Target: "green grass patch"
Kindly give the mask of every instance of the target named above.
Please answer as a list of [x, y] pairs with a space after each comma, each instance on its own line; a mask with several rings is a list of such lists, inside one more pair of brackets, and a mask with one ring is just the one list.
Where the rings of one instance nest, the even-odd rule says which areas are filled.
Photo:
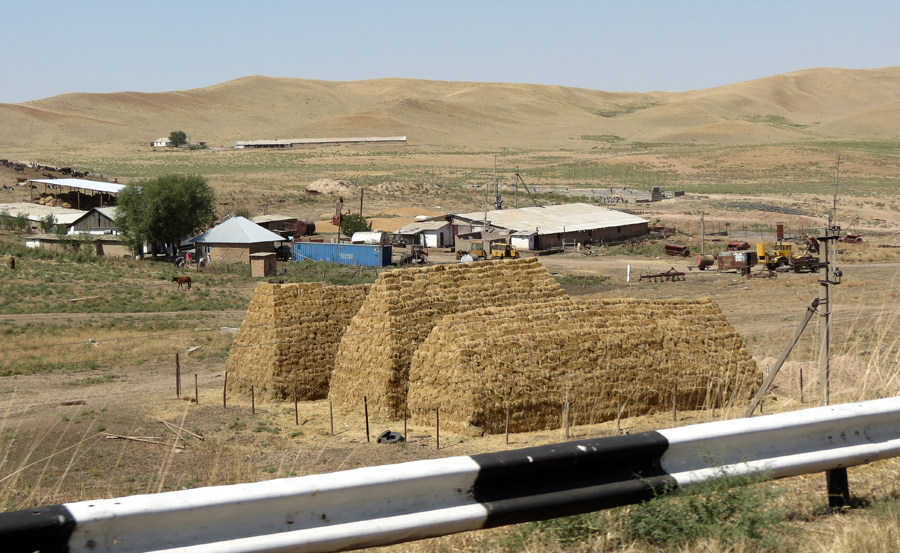
[[107, 374], [96, 377], [89, 377], [71, 381], [69, 381], [65, 384], [72, 386], [88, 386], [107, 383], [109, 383], [121, 377], [115, 374]]

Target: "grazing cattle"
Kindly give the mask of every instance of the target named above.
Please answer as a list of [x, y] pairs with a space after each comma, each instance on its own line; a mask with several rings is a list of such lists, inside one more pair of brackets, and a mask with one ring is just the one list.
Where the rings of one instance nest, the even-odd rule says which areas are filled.
[[179, 290], [183, 290], [183, 287], [186, 283], [188, 291], [189, 289], [190, 291], [192, 282], [190, 276], [184, 276], [180, 277], [173, 277], [171, 282], [177, 282], [179, 286]]
[[14, 170], [17, 172], [25, 173], [26, 166], [18, 164], [14, 166]]
[[284, 280], [282, 279], [271, 279], [267, 281], [270, 284], [284, 284]]
[[28, 180], [27, 179], [26, 177], [16, 177], [16, 182], [17, 184], [24, 183]]
[[62, 167], [64, 168], [60, 168], [59, 171], [60, 172], [65, 175], [71, 175], [72, 171], [71, 167]]

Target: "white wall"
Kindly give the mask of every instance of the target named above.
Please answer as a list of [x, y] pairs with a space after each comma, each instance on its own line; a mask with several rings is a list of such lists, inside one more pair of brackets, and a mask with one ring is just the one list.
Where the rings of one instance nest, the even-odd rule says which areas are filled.
[[517, 250], [530, 250], [534, 248], [534, 235], [524, 236], [516, 236], [514, 235], [510, 237], [510, 241], [511, 245], [515, 246]]

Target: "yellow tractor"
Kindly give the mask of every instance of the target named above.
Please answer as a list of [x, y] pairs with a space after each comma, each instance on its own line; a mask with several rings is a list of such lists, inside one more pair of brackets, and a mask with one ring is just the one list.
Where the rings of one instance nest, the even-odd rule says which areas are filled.
[[505, 259], [510, 258], [514, 259], [519, 258], [519, 254], [515, 247], [508, 243], [504, 242], [496, 242], [491, 244], [491, 259]]

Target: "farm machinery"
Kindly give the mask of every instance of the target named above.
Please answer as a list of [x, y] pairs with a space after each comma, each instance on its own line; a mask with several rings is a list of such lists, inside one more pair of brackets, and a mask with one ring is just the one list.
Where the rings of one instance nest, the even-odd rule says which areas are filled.
[[516, 247], [506, 242], [495, 242], [490, 244], [490, 251], [485, 250], [483, 241], [472, 241], [470, 247], [470, 251], [459, 250], [456, 255], [457, 259], [464, 262], [477, 261], [488, 259], [494, 260], [497, 259], [516, 259], [520, 257]]
[[491, 259], [516, 259], [520, 257], [516, 247], [507, 242], [496, 242], [491, 244]]
[[758, 262], [771, 271], [786, 267], [795, 272], [817, 272], [825, 265], [819, 261], [819, 242], [813, 236], [806, 239], [803, 245], [797, 249], [801, 252], [796, 254], [792, 244], [785, 243], [780, 239], [771, 250], [766, 249], [765, 243], [756, 243]]
[[411, 245], [409, 253], [403, 254], [397, 264], [402, 265], [425, 264], [428, 259], [428, 253], [424, 245]]

